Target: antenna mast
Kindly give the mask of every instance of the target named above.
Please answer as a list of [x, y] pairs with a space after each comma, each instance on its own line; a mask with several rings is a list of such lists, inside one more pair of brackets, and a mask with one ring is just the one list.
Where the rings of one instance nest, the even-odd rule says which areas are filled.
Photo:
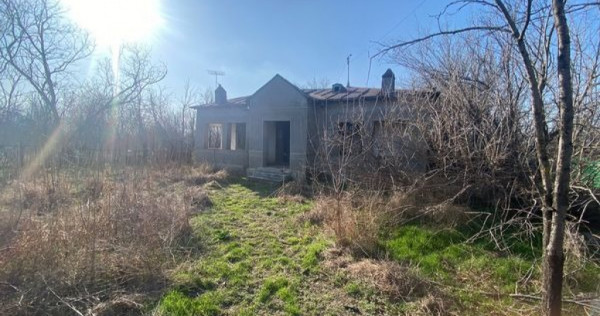
[[219, 85], [218, 81], [218, 77], [221, 76], [225, 76], [225, 73], [221, 71], [213, 70], [207, 70], [208, 74], [216, 76], [215, 77], [215, 87]]
[[350, 69], [350, 58], [352, 55], [353, 54], [349, 54], [347, 57], [347, 83], [347, 87], [350, 87], [349, 77]]

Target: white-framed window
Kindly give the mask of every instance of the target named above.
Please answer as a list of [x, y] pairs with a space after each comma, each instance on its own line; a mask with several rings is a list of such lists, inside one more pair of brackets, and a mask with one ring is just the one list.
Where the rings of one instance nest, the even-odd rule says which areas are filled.
[[222, 149], [223, 141], [223, 125], [221, 124], [209, 124], [208, 127], [208, 148], [211, 149]]

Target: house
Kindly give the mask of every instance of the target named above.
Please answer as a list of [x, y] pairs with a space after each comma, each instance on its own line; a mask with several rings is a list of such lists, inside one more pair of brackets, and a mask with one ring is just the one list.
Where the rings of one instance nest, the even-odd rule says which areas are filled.
[[[409, 102], [405, 96], [412, 95], [414, 91], [395, 89], [395, 74], [389, 69], [382, 75], [381, 88], [369, 88], [349, 87], [339, 84], [333, 84], [331, 88], [321, 89], [300, 89], [278, 74], [249, 96], [228, 99], [225, 88], [219, 85], [215, 92], [215, 103], [192, 106], [197, 111], [196, 124], [196, 145], [194, 156], [196, 161], [208, 162], [221, 167], [245, 170], [250, 177], [277, 179], [289, 175], [301, 179], [305, 177], [307, 168], [314, 166], [325, 143], [324, 138], [328, 135], [359, 135], [354, 132], [360, 129], [374, 135], [382, 128], [385, 118], [392, 110], [399, 113], [399, 117], [409, 118], [409, 114], [404, 112], [404, 102]], [[346, 153], [339, 150], [328, 150], [326, 155], [338, 155]], [[422, 168], [421, 163], [413, 159], [413, 167]], [[353, 147], [357, 147], [361, 141], [352, 136], [355, 141]], [[381, 150], [373, 147], [372, 151]]]

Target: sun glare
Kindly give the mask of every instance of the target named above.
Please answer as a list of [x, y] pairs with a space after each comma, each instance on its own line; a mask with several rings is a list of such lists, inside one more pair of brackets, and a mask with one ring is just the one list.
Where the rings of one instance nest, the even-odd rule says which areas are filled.
[[89, 32], [100, 46], [117, 47], [123, 43], [138, 42], [146, 42], [152, 39], [152, 37], [163, 24], [163, 20], [160, 9], [160, 0], [62, 0], [66, 7], [71, 18], [78, 24]]

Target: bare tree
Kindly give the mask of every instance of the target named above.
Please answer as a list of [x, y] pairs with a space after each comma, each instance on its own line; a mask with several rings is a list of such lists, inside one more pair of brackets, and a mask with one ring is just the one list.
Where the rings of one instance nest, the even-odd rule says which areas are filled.
[[[442, 30], [414, 40], [406, 41], [385, 48], [380, 54], [398, 50], [436, 37], [474, 32], [492, 37], [502, 38], [504, 33], [510, 35], [510, 40], [499, 47], [509, 47], [514, 45], [521, 68], [528, 83], [534, 135], [539, 183], [538, 189], [543, 215], [543, 282], [542, 309], [545, 315], [558, 315], [561, 311], [561, 296], [564, 258], [563, 245], [566, 213], [569, 206], [569, 192], [571, 184], [571, 162], [573, 150], [572, 140], [574, 115], [573, 92], [571, 69], [573, 61], [570, 55], [571, 47], [567, 15], [579, 13], [598, 3], [578, 4], [567, 7], [563, 1], [554, 0], [551, 7], [542, 2], [526, 1], [510, 1], [497, 0], [491, 1], [459, 0], [451, 3], [447, 8], [457, 7], [461, 9], [467, 6], [476, 6], [487, 15], [483, 22], [463, 28], [450, 30]], [[558, 112], [557, 121], [548, 116], [548, 105], [555, 105]], [[558, 95], [555, 104], [545, 92], [549, 91]], [[548, 146], [555, 140], [558, 136], [558, 143], [555, 152]], [[551, 71], [554, 62], [551, 58], [556, 58], [555, 71]], [[557, 83], [548, 89], [548, 84]], [[557, 53], [552, 52], [555, 46]], [[556, 129], [549, 133], [550, 128]]]
[[189, 80], [187, 80], [184, 86], [183, 94], [180, 98], [179, 102], [181, 106], [181, 149], [185, 152], [191, 152], [194, 145], [194, 132], [195, 112], [189, 107], [200, 104], [202, 97], [201, 93], [199, 93], [198, 89], [190, 84]]
[[74, 65], [80, 60], [89, 56], [93, 50], [93, 46], [88, 36], [63, 17], [63, 12], [57, 0], [1, 0], [0, 5], [0, 20], [4, 21], [3, 25], [6, 29], [1, 33], [0, 44], [0, 59], [9, 67], [19, 73], [22, 77], [37, 94], [55, 125], [59, 122], [62, 115], [59, 104], [62, 90], [69, 87]]

